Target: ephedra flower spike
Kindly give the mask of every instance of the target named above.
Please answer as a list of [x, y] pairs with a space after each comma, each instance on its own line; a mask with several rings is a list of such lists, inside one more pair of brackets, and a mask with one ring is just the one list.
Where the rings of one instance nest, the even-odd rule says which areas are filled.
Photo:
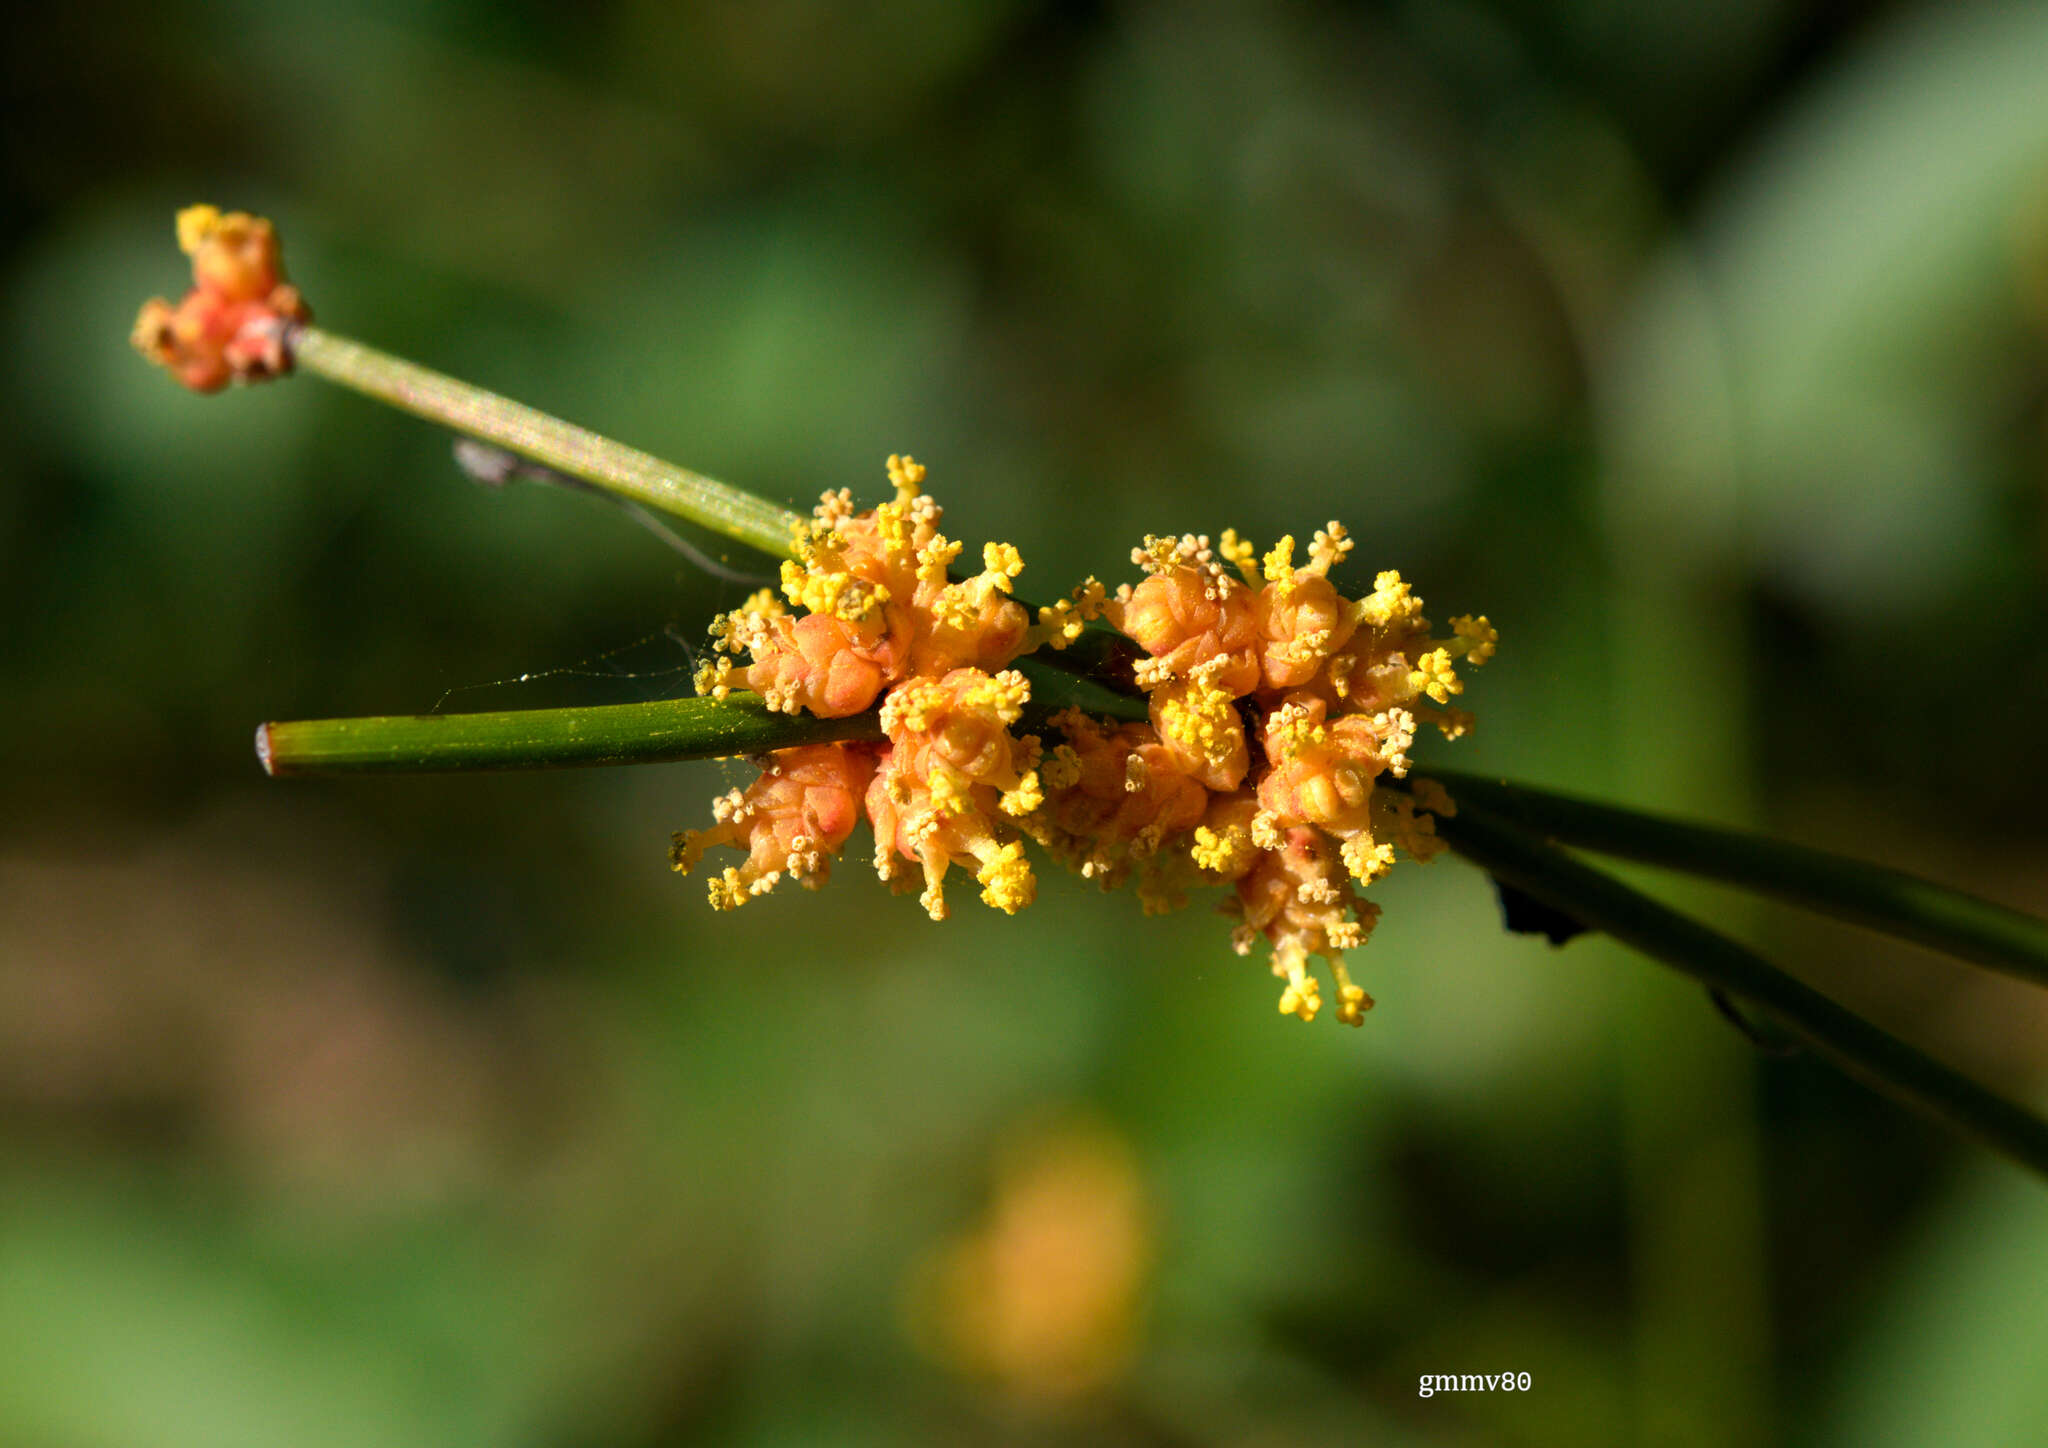
[[[1111, 887], [1133, 879], [1148, 912], [1185, 904], [1189, 886], [1227, 887], [1237, 952], [1269, 942], [1282, 1012], [1310, 1021], [1323, 1003], [1308, 961], [1322, 956], [1335, 983], [1338, 1019], [1357, 1025], [1372, 1001], [1350, 977], [1343, 957], [1363, 944], [1379, 911], [1355, 894], [1390, 869], [1398, 849], [1423, 860], [1440, 850], [1427, 809], [1452, 809], [1442, 790], [1386, 794], [1379, 777], [1405, 778], [1419, 720], [1455, 738], [1470, 727], [1469, 715], [1439, 706], [1464, 687], [1456, 666], [1490, 658], [1498, 636], [1485, 618], [1460, 618], [1438, 639], [1399, 573], [1381, 572], [1369, 594], [1348, 599], [1328, 575], [1355, 545], [1338, 522], [1318, 532], [1300, 568], [1287, 537], [1262, 558], [1237, 534], [1148, 537], [1132, 554], [1147, 576], [1108, 595], [1091, 579], [1031, 625], [1010, 592], [1024, 562], [1010, 544], [985, 544], [983, 572], [956, 582], [947, 572], [963, 547], [938, 530], [943, 512], [924, 489], [925, 469], [907, 457], [888, 459], [894, 499], [857, 513], [846, 490], [824, 494], [783, 569], [780, 599], [765, 591], [711, 625], [716, 657], [699, 672], [698, 690], [717, 699], [749, 687], [774, 709], [832, 719], [879, 706], [883, 740], [835, 750], [845, 773], [871, 772], [864, 799], [879, 874], [944, 919], [948, 870], [968, 869], [989, 905], [1014, 914], [1037, 893], [1022, 839], [1036, 840], [1059, 864]], [[1148, 695], [1148, 723], [1120, 723], [1062, 710], [1035, 732], [1019, 732], [1031, 686], [1007, 664], [1034, 646], [1061, 647], [1099, 614], [1143, 650], [1133, 679]], [[808, 795], [756, 788], [720, 810], [746, 809], [754, 828], [742, 835], [722, 812], [717, 840], [750, 850], [748, 866], [711, 881], [712, 903], [726, 909], [805, 869], [763, 866], [762, 833], [819, 844], [815, 827], [762, 822], [775, 809], [806, 810]], [[675, 867], [693, 869], [710, 834], [679, 834]], [[766, 780], [785, 765], [769, 755]]]

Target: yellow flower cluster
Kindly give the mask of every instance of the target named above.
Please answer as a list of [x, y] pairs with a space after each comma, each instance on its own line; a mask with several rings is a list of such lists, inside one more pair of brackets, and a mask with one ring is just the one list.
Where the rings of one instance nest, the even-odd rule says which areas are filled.
[[[1464, 688], [1457, 667], [1490, 659], [1499, 637], [1485, 617], [1460, 617], [1438, 638], [1401, 575], [1383, 571], [1363, 598], [1346, 598], [1328, 576], [1354, 546], [1337, 522], [1316, 533], [1299, 567], [1291, 536], [1263, 555], [1237, 535], [1149, 537], [1132, 554], [1146, 578], [1109, 594], [1093, 578], [1031, 620], [1010, 592], [1023, 563], [1012, 546], [986, 544], [982, 573], [957, 581], [950, 568], [963, 549], [938, 531], [942, 511], [921, 488], [925, 471], [909, 458], [889, 459], [896, 499], [857, 514], [846, 491], [825, 495], [783, 570], [782, 600], [765, 591], [712, 625], [718, 655], [698, 676], [700, 693], [755, 689], [773, 709], [841, 718], [879, 705], [883, 742], [809, 746], [766, 757], [762, 780], [721, 802], [715, 828], [676, 836], [674, 867], [688, 871], [713, 842], [748, 849], [747, 864], [711, 882], [712, 903], [730, 909], [789, 876], [815, 886], [863, 810], [875, 831], [877, 872], [943, 919], [945, 875], [955, 864], [973, 873], [986, 903], [1013, 914], [1036, 896], [1026, 836], [1062, 865], [1109, 888], [1133, 880], [1147, 913], [1179, 908], [1193, 885], [1229, 886], [1237, 952], [1268, 940], [1284, 1013], [1312, 1020], [1323, 1003], [1308, 957], [1327, 961], [1340, 1020], [1357, 1025], [1372, 1002], [1343, 964], [1369, 933], [1379, 910], [1355, 894], [1389, 870], [1399, 850], [1424, 861], [1440, 851], [1432, 818], [1452, 803], [1425, 780], [1395, 792], [1375, 787], [1382, 774], [1405, 778], [1417, 727], [1430, 724], [1453, 739], [1470, 729], [1470, 716], [1448, 702]], [[1006, 665], [1035, 648], [1064, 649], [1100, 618], [1143, 650], [1132, 679], [1149, 699], [1149, 723], [1101, 721], [1069, 708], [1020, 733], [1030, 699], [1028, 680]]]

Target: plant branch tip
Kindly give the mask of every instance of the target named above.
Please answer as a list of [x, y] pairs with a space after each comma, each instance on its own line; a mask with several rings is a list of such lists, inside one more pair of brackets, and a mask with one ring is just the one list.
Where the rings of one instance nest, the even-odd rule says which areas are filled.
[[176, 229], [180, 248], [191, 258], [192, 286], [176, 304], [154, 297], [141, 308], [130, 338], [137, 349], [191, 390], [204, 393], [218, 391], [232, 382], [251, 383], [289, 374], [293, 366], [293, 349], [298, 329], [312, 314], [297, 289], [285, 281], [279, 242], [271, 221], [242, 212], [223, 213], [211, 205], [196, 205], [179, 212]]

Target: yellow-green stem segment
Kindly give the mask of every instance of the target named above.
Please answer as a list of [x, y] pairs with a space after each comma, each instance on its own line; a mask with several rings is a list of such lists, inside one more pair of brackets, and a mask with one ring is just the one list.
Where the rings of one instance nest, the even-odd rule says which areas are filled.
[[793, 530], [805, 521], [800, 515], [741, 489], [681, 467], [470, 384], [315, 327], [299, 325], [290, 332], [288, 342], [296, 367], [446, 427], [486, 440], [539, 463], [773, 555], [790, 555]]
[[[494, 393], [356, 341], [307, 325], [293, 325], [286, 333], [287, 345], [298, 369], [504, 449], [622, 497], [694, 523], [724, 537], [777, 557], [792, 557], [793, 536], [809, 519], [745, 490], [663, 460]], [[1040, 655], [1051, 668], [1093, 679], [1106, 690], [1136, 697], [1129, 670], [1136, 646], [1109, 629], [1091, 628], [1064, 651], [1042, 650]]]

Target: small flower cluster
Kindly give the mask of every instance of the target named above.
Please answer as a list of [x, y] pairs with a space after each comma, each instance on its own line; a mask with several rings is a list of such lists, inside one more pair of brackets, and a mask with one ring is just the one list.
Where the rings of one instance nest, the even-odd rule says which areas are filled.
[[257, 381], [287, 373], [291, 366], [283, 332], [287, 323], [309, 321], [310, 312], [296, 288], [283, 281], [280, 247], [271, 222], [242, 212], [222, 213], [211, 205], [195, 205], [178, 212], [176, 227], [180, 248], [192, 258], [194, 285], [175, 307], [158, 297], [141, 308], [131, 341], [146, 357], [171, 371], [183, 385], [197, 392], [215, 392], [233, 381]]
[[[1354, 545], [1336, 522], [1316, 534], [1300, 567], [1290, 537], [1262, 556], [1237, 535], [1148, 538], [1132, 557], [1148, 576], [1109, 595], [1093, 578], [1033, 619], [1010, 594], [1023, 562], [1010, 545], [987, 544], [981, 573], [956, 581], [950, 570], [962, 547], [937, 531], [942, 512], [922, 488], [924, 470], [907, 457], [889, 459], [895, 500], [857, 514], [847, 491], [826, 494], [783, 568], [781, 599], [765, 590], [712, 625], [717, 654], [697, 677], [702, 694], [752, 688], [775, 710], [841, 718], [880, 705], [881, 742], [807, 746], [762, 757], [762, 778], [719, 802], [714, 829], [677, 834], [672, 861], [689, 871], [712, 843], [744, 848], [749, 858], [711, 882], [713, 905], [731, 909], [790, 876], [816, 888], [863, 810], [875, 831], [877, 872], [898, 889], [915, 889], [934, 920], [945, 917], [944, 878], [955, 864], [973, 872], [986, 903], [1014, 914], [1036, 895], [1025, 837], [1066, 867], [1109, 887], [1133, 880], [1148, 914], [1184, 906], [1190, 885], [1228, 886], [1239, 954], [1267, 939], [1285, 1013], [1312, 1020], [1323, 1003], [1308, 957], [1328, 962], [1341, 1021], [1357, 1025], [1371, 1002], [1343, 965], [1379, 914], [1354, 892], [1388, 871], [1398, 850], [1425, 861], [1439, 851], [1432, 816], [1453, 806], [1428, 780], [1394, 792], [1375, 787], [1381, 775], [1406, 778], [1416, 729], [1428, 724], [1456, 739], [1472, 721], [1449, 701], [1464, 689], [1457, 667], [1490, 659], [1498, 636], [1485, 617], [1453, 619], [1449, 637], [1433, 637], [1421, 604], [1397, 572], [1380, 573], [1369, 595], [1348, 600], [1328, 576]], [[1143, 650], [1133, 680], [1147, 695], [1149, 723], [1103, 721], [1069, 708], [1018, 732], [1031, 698], [1027, 679], [1006, 665], [1035, 648], [1063, 649], [1101, 618]]]

